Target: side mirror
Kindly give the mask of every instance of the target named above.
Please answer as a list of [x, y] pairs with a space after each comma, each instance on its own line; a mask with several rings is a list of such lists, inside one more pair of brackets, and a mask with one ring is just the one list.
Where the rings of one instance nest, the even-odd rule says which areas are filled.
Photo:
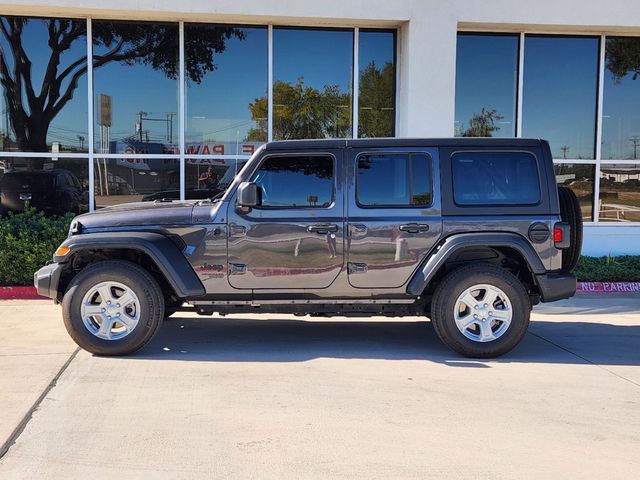
[[258, 193], [256, 184], [251, 182], [244, 182], [239, 185], [238, 189], [237, 198], [237, 202], [238, 206], [251, 208], [256, 206], [259, 204], [258, 199]]

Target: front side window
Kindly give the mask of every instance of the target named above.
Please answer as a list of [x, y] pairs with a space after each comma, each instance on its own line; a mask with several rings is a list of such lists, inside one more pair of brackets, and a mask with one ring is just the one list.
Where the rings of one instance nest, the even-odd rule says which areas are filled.
[[367, 206], [382, 206], [399, 207], [427, 206], [432, 202], [430, 160], [428, 156], [423, 154], [367, 154], [359, 157], [357, 164], [357, 198], [360, 205]]
[[531, 205], [540, 202], [540, 191], [536, 159], [531, 154], [523, 152], [459, 152], [452, 155], [452, 164], [454, 199], [457, 205]]
[[334, 159], [328, 155], [308, 156], [277, 156], [269, 157], [263, 162], [258, 171], [254, 176], [253, 181], [257, 186], [260, 197], [260, 206], [270, 208], [304, 208], [308, 207], [325, 208], [329, 207], [333, 200], [334, 172]]

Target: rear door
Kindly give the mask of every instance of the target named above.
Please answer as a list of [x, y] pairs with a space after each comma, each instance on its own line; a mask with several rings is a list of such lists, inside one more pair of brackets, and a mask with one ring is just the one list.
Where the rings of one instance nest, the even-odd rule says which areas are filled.
[[229, 235], [228, 246], [228, 281], [232, 287], [240, 289], [321, 289], [330, 286], [344, 266], [344, 217], [342, 148], [293, 152], [269, 152], [264, 155], [249, 179], [257, 185], [261, 204], [247, 212], [236, 208], [236, 198], [234, 193], [228, 208]]
[[372, 150], [354, 149], [350, 151], [348, 194], [348, 275], [350, 284], [357, 288], [396, 288], [405, 284], [441, 235], [442, 225], [438, 176], [438, 149], [422, 148], [420, 149]]

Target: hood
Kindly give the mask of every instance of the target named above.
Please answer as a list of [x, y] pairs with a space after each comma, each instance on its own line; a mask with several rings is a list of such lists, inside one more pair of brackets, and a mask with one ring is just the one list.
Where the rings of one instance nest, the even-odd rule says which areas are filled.
[[[107, 207], [76, 217], [76, 220], [80, 222], [83, 228], [88, 229], [106, 227], [141, 226], [180, 225], [188, 225], [192, 223], [192, 214], [194, 207], [198, 201], [172, 201], [170, 202], [142, 202], [130, 203]], [[210, 209], [214, 205], [209, 204]]]

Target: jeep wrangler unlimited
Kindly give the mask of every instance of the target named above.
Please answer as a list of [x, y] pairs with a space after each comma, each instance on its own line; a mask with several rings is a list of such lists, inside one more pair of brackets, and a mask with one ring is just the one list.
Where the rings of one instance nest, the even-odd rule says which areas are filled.
[[201, 315], [264, 312], [322, 316], [429, 316], [440, 339], [457, 353], [474, 357], [492, 357], [506, 353], [519, 343], [527, 330], [532, 305], [572, 297], [577, 286], [572, 272], [581, 250], [582, 222], [578, 199], [568, 188], [557, 188], [550, 149], [546, 141], [529, 139], [390, 139], [287, 141], [267, 143], [253, 155], [226, 191], [211, 200], [139, 202], [106, 208], [74, 218], [68, 236], [54, 254], [53, 262], [34, 274], [38, 292], [62, 304], [64, 323], [70, 335], [83, 348], [98, 355], [121, 355], [137, 351], [153, 338], [165, 317], [177, 311], [193, 311]]

